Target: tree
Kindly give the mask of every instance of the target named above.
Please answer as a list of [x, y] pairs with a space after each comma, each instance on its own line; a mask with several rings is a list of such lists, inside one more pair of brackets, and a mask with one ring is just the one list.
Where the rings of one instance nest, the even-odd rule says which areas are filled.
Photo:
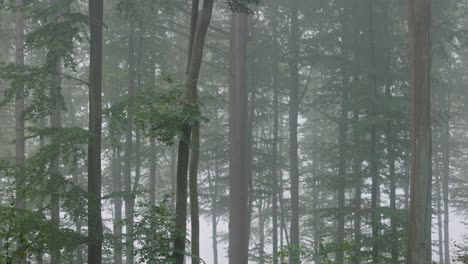
[[229, 175], [229, 191], [230, 195], [229, 218], [229, 263], [244, 264], [248, 263], [248, 249], [249, 239], [247, 218], [248, 220], [248, 193], [247, 156], [247, 120], [248, 116], [247, 109], [247, 98], [246, 67], [247, 37], [248, 28], [247, 15], [239, 10], [233, 10], [231, 26], [230, 73], [230, 108], [229, 112], [230, 118], [230, 152]]
[[[24, 88], [22, 82], [17, 82], [16, 92], [15, 113], [15, 118], [16, 156], [16, 195], [15, 208], [20, 213], [26, 209], [26, 198], [24, 197], [25, 179], [24, 171], [25, 159], [25, 139], [24, 116], [24, 108], [25, 104], [24, 93]], [[24, 4], [23, 0], [16, 0], [15, 4], [17, 9], [16, 14], [16, 24], [15, 47], [15, 63], [20, 67], [24, 65], [24, 14], [22, 9]], [[17, 247], [21, 249], [22, 247], [21, 240], [23, 239], [21, 232], [18, 236]], [[24, 256], [20, 256], [19, 263], [21, 264], [26, 262]]]
[[[185, 84], [186, 88], [183, 105], [184, 110], [194, 115], [198, 115], [196, 98], [197, 84], [199, 76], [203, 54], [205, 39], [211, 19], [214, 4], [213, 0], [204, 0], [202, 10], [195, 28], [193, 41], [190, 50]], [[176, 192], [176, 222], [175, 227], [178, 232], [186, 234], [187, 194], [187, 181], [189, 162], [190, 144], [190, 140], [192, 133], [192, 120], [186, 120], [182, 127], [181, 139], [179, 141], [176, 179], [177, 183]], [[183, 264], [185, 256], [185, 236], [176, 236], [174, 246], [176, 264]]]
[[101, 141], [102, 119], [102, 107], [101, 103], [102, 91], [102, 67], [103, 31], [103, 0], [89, 0], [90, 38], [90, 57], [89, 80], [89, 131], [91, 134], [88, 143], [88, 239], [88, 264], [100, 264], [102, 261], [102, 252], [103, 232], [101, 210]]
[[431, 263], [431, 220], [432, 216], [431, 199], [432, 183], [431, 146], [432, 140], [431, 131], [431, 109], [430, 105], [431, 99], [430, 79], [431, 73], [431, 1], [427, 0], [410, 0], [408, 4], [410, 43], [409, 56], [410, 54], [411, 78], [411, 195], [408, 234], [408, 264]]
[[291, 204], [290, 249], [289, 260], [290, 264], [299, 264], [299, 248], [300, 244], [299, 235], [299, 165], [298, 142], [298, 125], [299, 103], [299, 87], [300, 83], [299, 76], [299, 50], [300, 46], [299, 17], [299, 12], [298, 1], [294, 0], [290, 8], [290, 30], [291, 34], [289, 42], [290, 58], [289, 57], [290, 83], [289, 122], [289, 147], [291, 192]]

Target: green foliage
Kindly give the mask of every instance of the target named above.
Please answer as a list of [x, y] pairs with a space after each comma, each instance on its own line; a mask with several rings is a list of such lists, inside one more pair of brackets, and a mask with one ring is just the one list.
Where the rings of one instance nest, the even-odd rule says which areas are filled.
[[142, 246], [136, 249], [139, 263], [160, 264], [171, 264], [175, 263], [174, 253], [172, 244], [176, 236], [186, 237], [182, 234], [175, 229], [174, 218], [173, 214], [168, 207], [168, 200], [163, 200], [160, 205], [151, 206], [147, 204], [141, 204], [141, 213], [136, 215], [135, 219], [141, 219], [135, 224], [134, 235], [135, 241]]
[[453, 258], [453, 261], [456, 263], [468, 264], [468, 246], [459, 244], [458, 243], [454, 243], [454, 247], [456, 248], [456, 254]]
[[172, 145], [175, 138], [183, 136], [183, 126], [187, 124], [191, 125], [202, 122], [207, 121], [200, 113], [197, 106], [188, 102], [188, 100], [184, 99], [185, 91], [184, 87], [172, 85], [172, 87], [167, 89], [147, 89], [141, 92], [140, 96], [136, 99], [136, 122], [138, 126], [144, 130], [149, 137], [154, 137], [160, 141], [168, 145]]
[[228, 3], [228, 5], [233, 12], [237, 12], [250, 14], [254, 12], [253, 11], [252, 6], [256, 6], [256, 5], [260, 4], [261, 0], [230, 0], [226, 3]]

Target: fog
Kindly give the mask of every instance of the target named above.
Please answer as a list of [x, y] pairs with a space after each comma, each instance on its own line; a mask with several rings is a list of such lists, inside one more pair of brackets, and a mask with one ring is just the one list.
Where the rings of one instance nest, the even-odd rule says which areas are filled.
[[468, 109], [468, 46], [468, 2], [457, 0], [105, 0], [0, 0], [0, 264], [103, 264], [154, 264], [397, 264], [468, 263]]

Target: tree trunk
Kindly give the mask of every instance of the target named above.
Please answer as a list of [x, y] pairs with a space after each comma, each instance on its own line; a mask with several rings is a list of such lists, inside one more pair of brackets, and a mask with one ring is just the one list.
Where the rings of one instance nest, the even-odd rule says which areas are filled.
[[133, 218], [132, 201], [133, 201], [131, 168], [133, 137], [133, 117], [135, 89], [135, 77], [136, 73], [135, 68], [135, 34], [136, 28], [135, 23], [131, 17], [130, 22], [128, 40], [128, 70], [129, 74], [128, 81], [128, 89], [127, 93], [128, 97], [127, 124], [126, 133], [125, 152], [124, 156], [125, 158], [125, 176], [124, 180], [125, 202], [125, 209], [126, 237], [125, 247], [126, 257], [126, 264], [134, 264], [133, 251]]
[[218, 250], [217, 229], [218, 217], [217, 206], [218, 208], [217, 202], [218, 196], [217, 187], [219, 176], [218, 160], [215, 157], [215, 176], [214, 183], [211, 177], [211, 171], [209, 167], [207, 170], [208, 181], [211, 199], [211, 205], [212, 227], [212, 237], [213, 257], [213, 262], [214, 264], [218, 264]]
[[[380, 188], [377, 149], [377, 127], [374, 121], [372, 121], [370, 132], [370, 158], [371, 188], [371, 216], [372, 238], [372, 263], [378, 264], [380, 255], [379, 251], [380, 217], [380, 200], [379, 202]], [[375, 120], [377, 116], [375, 101], [378, 93], [377, 88], [377, 77], [374, 71], [377, 67], [375, 51], [374, 13], [374, 0], [368, 0], [368, 13], [369, 19], [368, 23], [369, 49], [369, 93], [372, 98], [369, 104], [369, 113], [370, 119]]]
[[120, 152], [114, 146], [113, 153], [113, 160], [112, 164], [113, 172], [113, 191], [116, 196], [115, 196], [113, 200], [114, 206], [114, 219], [113, 223], [114, 243], [114, 254], [113, 258], [115, 264], [122, 264], [122, 199], [121, 195], [122, 189], [122, 179], [121, 175], [122, 173]]
[[[278, 145], [279, 137], [278, 139], [279, 125], [279, 82], [278, 78], [279, 72], [279, 59], [276, 51], [273, 55], [273, 78], [272, 82], [273, 92], [273, 130], [272, 153], [272, 229], [272, 248], [273, 264], [278, 264], [277, 254], [278, 256]], [[271, 23], [272, 36], [274, 48], [274, 50], [279, 50], [278, 39], [278, 24], [277, 20], [278, 14], [278, 6], [276, 1], [273, 1]]]
[[[51, 124], [51, 128], [56, 129], [61, 129], [61, 100], [62, 96], [61, 91], [61, 79], [60, 75], [61, 71], [61, 62], [60, 58], [54, 58], [52, 64], [53, 71], [50, 75], [50, 92], [52, 103]], [[60, 230], [60, 184], [51, 192], [50, 202], [51, 210], [50, 208], [52, 229], [57, 235]], [[51, 180], [53, 185], [59, 183], [61, 177], [59, 169], [59, 157], [57, 157], [52, 161], [51, 168]], [[55, 241], [52, 241], [50, 253], [51, 260], [50, 261], [51, 264], [56, 264], [60, 263], [60, 249], [61, 245]], [[51, 7], [57, 5], [57, 0], [49, 0], [49, 4]], [[52, 53], [56, 52], [53, 47], [47, 52]], [[60, 14], [55, 14], [51, 19], [56, 19], [54, 18]]]
[[150, 163], [149, 188], [149, 203], [154, 206], [156, 203], [156, 140], [153, 136], [150, 139], [150, 155], [149, 160], [150, 158]]
[[[192, 134], [192, 127], [190, 123], [183, 124], [182, 134], [182, 138], [179, 142], [179, 148], [177, 170], [177, 184], [176, 207], [176, 216], [175, 225], [177, 231], [182, 235], [175, 238], [174, 250], [175, 254], [176, 264], [183, 264], [185, 257], [185, 241], [187, 212], [187, 181], [189, 162], [190, 143]], [[193, 38], [192, 45], [190, 49], [187, 70], [186, 91], [185, 95], [188, 102], [183, 105], [184, 109], [193, 113], [198, 111], [197, 92], [197, 85], [203, 54], [205, 39], [211, 19], [213, 8], [213, 0], [205, 0], [203, 4], [202, 12], [197, 21], [195, 29]]]
[[430, 36], [431, 26], [431, 0], [409, 0], [409, 18], [410, 48], [409, 48], [411, 71], [411, 141], [411, 186], [410, 209], [408, 231], [408, 264], [423, 264], [431, 263], [431, 219], [432, 215], [431, 204], [431, 187], [432, 183], [431, 166], [431, 109], [430, 105], [431, 99], [430, 85], [431, 61], [431, 40]]
[[[23, 171], [25, 160], [25, 140], [24, 117], [24, 84], [18, 81], [18, 87], [16, 87], [15, 104], [15, 147], [16, 155], [15, 153], [16, 175], [16, 185], [15, 208], [20, 215], [26, 208], [26, 200], [24, 195], [25, 181], [25, 176]], [[24, 18], [24, 14], [22, 10], [23, 4], [24, 6], [23, 0], [16, 0], [15, 5], [17, 8], [15, 29], [16, 33], [15, 38], [15, 64], [20, 67], [24, 65], [24, 29], [25, 25]], [[17, 248], [21, 251], [23, 247], [21, 242], [23, 234], [17, 234]], [[19, 264], [27, 263], [26, 262], [25, 256], [21, 255], [18, 260]]]
[[248, 264], [248, 246], [249, 242], [248, 227], [248, 188], [247, 163], [249, 162], [246, 158], [248, 154], [247, 145], [248, 132], [247, 123], [248, 114], [247, 111], [248, 100], [246, 78], [246, 66], [248, 19], [246, 14], [238, 12], [232, 13], [231, 36], [231, 58], [230, 73], [231, 77], [230, 96], [230, 157], [229, 174], [230, 197], [229, 236], [229, 263], [234, 264]]
[[443, 180], [442, 187], [443, 195], [444, 217], [444, 258], [445, 264], [451, 264], [450, 251], [450, 243], [449, 220], [450, 211], [449, 206], [449, 192], [450, 170], [450, 107], [450, 92], [448, 89], [446, 99], [446, 108], [448, 118], [446, 118], [444, 126], [445, 126], [444, 131], [442, 143], [443, 159]]
[[259, 204], [258, 213], [259, 234], [259, 243], [258, 247], [259, 253], [259, 259], [258, 263], [260, 264], [264, 264], [265, 262], [265, 250], [264, 252], [265, 244], [265, 236], [264, 232], [265, 226], [265, 215], [264, 217], [265, 212], [264, 212], [266, 205], [266, 201], [261, 198], [260, 199], [258, 203]]
[[[353, 228], [354, 238], [354, 245], [353, 250], [354, 254], [351, 259], [351, 263], [356, 264], [360, 264], [361, 260], [361, 255], [362, 233], [361, 229], [362, 223], [362, 216], [361, 212], [362, 208], [362, 186], [363, 182], [362, 177], [362, 160], [355, 157], [353, 161], [353, 173], [357, 180], [355, 184], [354, 191], [354, 224]], [[354, 111], [353, 116], [353, 136], [354, 144], [358, 145], [361, 144], [360, 133], [357, 128], [359, 120], [359, 115], [358, 111]]]
[[90, 34], [90, 59], [89, 82], [89, 132], [93, 135], [89, 138], [88, 147], [88, 264], [100, 264], [102, 261], [102, 250], [103, 232], [101, 212], [101, 141], [102, 119], [102, 107], [101, 103], [102, 85], [102, 52], [103, 4], [103, 0], [89, 0]]
[[442, 210], [442, 203], [441, 184], [440, 167], [440, 163], [437, 150], [435, 150], [435, 162], [434, 166], [435, 184], [436, 205], [435, 212], [437, 216], [437, 224], [438, 238], [437, 247], [438, 245], [439, 264], [444, 264], [444, 253], [443, 248], [444, 250], [443, 237], [443, 233]]
[[289, 109], [289, 147], [290, 169], [291, 193], [291, 208], [290, 245], [289, 264], [299, 264], [300, 260], [299, 251], [300, 244], [299, 237], [299, 168], [298, 145], [298, 124], [299, 102], [299, 43], [300, 39], [299, 26], [299, 11], [297, 1], [293, 1], [290, 12], [291, 26], [291, 34], [289, 43], [290, 55], [289, 68], [291, 81]]

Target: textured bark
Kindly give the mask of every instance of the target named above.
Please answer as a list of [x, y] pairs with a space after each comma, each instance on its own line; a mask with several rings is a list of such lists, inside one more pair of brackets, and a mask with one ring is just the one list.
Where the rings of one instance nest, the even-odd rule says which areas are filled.
[[[25, 140], [24, 117], [24, 88], [23, 83], [17, 82], [15, 101], [15, 150], [16, 180], [15, 208], [19, 214], [26, 209], [26, 200], [24, 195], [25, 181], [25, 177], [23, 171], [25, 160]], [[15, 5], [17, 8], [16, 14], [15, 35], [15, 62], [18, 67], [24, 65], [24, 29], [25, 25], [24, 18], [24, 14], [21, 8], [24, 6], [23, 0], [16, 0]], [[17, 236], [16, 246], [20, 251], [23, 247], [20, 241], [21, 241], [23, 234], [19, 233]], [[21, 264], [26, 263], [25, 256], [19, 256], [18, 263]]]
[[248, 229], [248, 184], [247, 163], [250, 162], [246, 159], [248, 152], [246, 143], [248, 138], [247, 117], [248, 119], [247, 104], [246, 65], [248, 19], [247, 15], [242, 13], [234, 12], [232, 15], [231, 36], [230, 93], [230, 149], [229, 180], [230, 191], [229, 242], [229, 263], [234, 264], [248, 264], [248, 246], [249, 242]]
[[409, 0], [408, 4], [410, 41], [409, 54], [410, 56], [411, 74], [411, 176], [410, 209], [408, 231], [408, 264], [424, 264], [431, 263], [431, 220], [432, 216], [431, 203], [431, 192], [432, 178], [431, 157], [432, 153], [431, 146], [432, 141], [431, 130], [431, 109], [430, 104], [431, 100], [430, 83], [431, 61], [431, 39], [430, 35], [431, 27], [431, 0]]
[[103, 232], [101, 210], [101, 142], [102, 120], [102, 107], [101, 103], [102, 99], [102, 49], [103, 43], [102, 39], [103, 19], [103, 0], [89, 0], [90, 34], [90, 59], [89, 82], [89, 132], [93, 135], [89, 137], [88, 148], [88, 264], [100, 264], [102, 261], [102, 252]]
[[289, 120], [289, 148], [290, 170], [291, 192], [291, 208], [290, 245], [289, 264], [299, 264], [299, 248], [300, 244], [299, 237], [299, 167], [298, 144], [298, 125], [299, 103], [299, 43], [300, 39], [299, 26], [299, 11], [297, 1], [293, 1], [290, 12], [291, 34], [289, 43], [290, 55], [289, 68], [291, 81], [290, 85]]

